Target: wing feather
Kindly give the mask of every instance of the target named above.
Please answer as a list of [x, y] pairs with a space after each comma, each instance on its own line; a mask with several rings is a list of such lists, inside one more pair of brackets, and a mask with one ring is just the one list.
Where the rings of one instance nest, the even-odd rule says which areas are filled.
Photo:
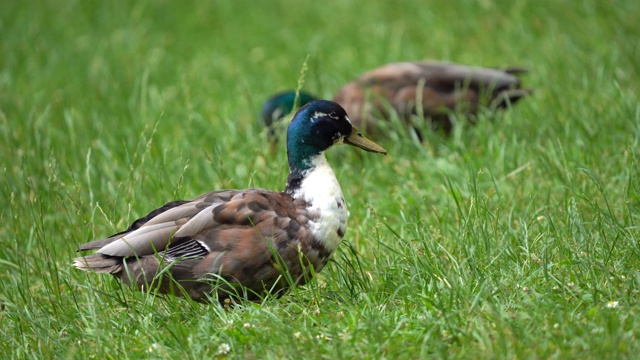
[[182, 226], [178, 230], [175, 235], [177, 237], [190, 237], [196, 235], [206, 227], [210, 227], [215, 226], [215, 222], [212, 213], [213, 209], [217, 206], [221, 206], [221, 204], [215, 204], [205, 208], [200, 211], [187, 222]]
[[126, 257], [127, 256], [140, 256], [149, 255], [162, 250], [167, 246], [173, 234], [179, 226], [175, 222], [164, 223], [151, 225], [145, 225], [119, 239], [114, 241], [98, 250], [97, 252], [105, 255]]
[[171, 209], [158, 215], [150, 220], [144, 225], [150, 225], [168, 222], [171, 221], [176, 221], [180, 219], [189, 218], [196, 216], [203, 210], [198, 207], [199, 201], [192, 201], [177, 207]]

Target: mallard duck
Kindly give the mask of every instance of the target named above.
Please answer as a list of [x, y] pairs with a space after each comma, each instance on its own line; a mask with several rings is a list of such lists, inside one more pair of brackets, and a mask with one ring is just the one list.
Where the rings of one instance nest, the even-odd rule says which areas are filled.
[[287, 153], [290, 171], [283, 192], [262, 189], [224, 190], [209, 192], [190, 201], [172, 201], [133, 222], [129, 228], [105, 239], [93, 241], [80, 246], [78, 251], [97, 250], [95, 254], [76, 258], [73, 263], [78, 269], [111, 274], [128, 285], [157, 292], [186, 296], [198, 301], [206, 301], [215, 297], [222, 302], [237, 298], [258, 300], [268, 293], [280, 296], [292, 285], [304, 284], [325, 266], [345, 234], [348, 214], [340, 186], [325, 156], [325, 151], [337, 144], [353, 145], [370, 152], [386, 154], [386, 150], [363, 136], [352, 125], [344, 109], [334, 102], [321, 100], [308, 103], [296, 113], [287, 130]]
[[[454, 110], [467, 115], [473, 122], [473, 117], [483, 107], [493, 110], [504, 108], [530, 94], [531, 90], [522, 88], [518, 76], [526, 71], [520, 68], [494, 69], [468, 66], [443, 62], [425, 61], [421, 62], [401, 62], [388, 64], [365, 73], [336, 92], [333, 100], [341, 105], [348, 112], [354, 126], [361, 127], [368, 133], [376, 131], [376, 119], [388, 119], [392, 108], [403, 120], [410, 123], [410, 115], [419, 114], [430, 120], [433, 127], [447, 132], [451, 131], [454, 121], [451, 115]], [[268, 127], [275, 114], [270, 117], [263, 118]], [[282, 102], [288, 98], [279, 93]], [[421, 103], [421, 107], [416, 106], [417, 98]]]
[[[314, 96], [308, 93], [301, 91], [296, 94], [296, 91], [283, 91], [272, 96], [264, 103], [261, 109], [261, 119], [269, 129], [272, 129], [272, 124], [273, 124], [287, 115], [292, 112], [295, 108], [303, 106], [311, 101], [316, 100]], [[296, 99], [298, 102], [296, 105]]]
[[260, 127], [260, 122], [264, 122], [267, 128], [267, 136], [269, 147], [269, 151], [273, 156], [279, 152], [278, 145], [278, 134], [283, 134], [286, 127], [291, 119], [289, 115], [295, 110], [311, 101], [316, 100], [314, 96], [308, 93], [300, 91], [283, 91], [272, 96], [263, 104], [258, 122]]

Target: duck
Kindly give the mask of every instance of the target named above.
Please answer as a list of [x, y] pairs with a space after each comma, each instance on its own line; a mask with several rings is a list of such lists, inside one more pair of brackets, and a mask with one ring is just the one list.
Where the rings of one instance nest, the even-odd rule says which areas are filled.
[[[339, 103], [348, 113], [354, 126], [361, 128], [366, 133], [381, 133], [384, 127], [380, 124], [380, 120], [389, 120], [394, 112], [406, 123], [412, 124], [412, 115], [419, 115], [428, 121], [433, 129], [447, 134], [451, 132], [456, 122], [454, 113], [464, 114], [472, 123], [481, 109], [497, 110], [507, 108], [530, 94], [533, 90], [522, 87], [520, 77], [526, 70], [519, 67], [507, 67], [502, 69], [488, 68], [435, 61], [415, 61], [390, 63], [366, 72], [340, 88], [333, 97], [333, 101]], [[263, 107], [263, 118], [266, 125], [271, 126], [273, 119], [286, 115], [281, 112], [267, 112], [271, 107]], [[266, 103], [285, 102], [292, 97], [292, 91], [284, 91], [270, 98]], [[416, 127], [416, 133], [421, 140], [423, 138]], [[311, 98], [318, 98], [308, 93], [304, 93]]]
[[149, 290], [156, 294], [170, 294], [181, 297], [188, 297], [199, 302], [218, 302], [225, 304], [242, 300], [259, 301], [270, 295], [280, 297], [293, 286], [303, 285], [321, 271], [341, 243], [347, 228], [347, 205], [336, 177], [324, 153], [338, 144], [350, 145], [372, 153], [387, 154], [386, 150], [360, 133], [351, 123], [346, 111], [336, 102], [317, 100], [308, 103], [299, 109], [287, 129], [287, 152], [289, 171], [283, 192], [256, 188], [240, 190], [219, 190], [206, 193], [191, 200], [171, 201], [136, 220], [125, 230], [108, 237], [80, 245], [78, 251], [95, 250], [95, 253], [74, 258], [74, 267], [84, 271], [111, 274], [125, 284], [140, 290]]
[[266, 125], [266, 133], [267, 143], [269, 147], [269, 152], [272, 157], [279, 153], [279, 136], [284, 130], [291, 120], [290, 116], [292, 112], [314, 100], [318, 100], [316, 97], [306, 92], [297, 90], [288, 90], [277, 93], [269, 98], [264, 103], [261, 109], [258, 119], [258, 127]]
[[[285, 117], [298, 108], [301, 107], [314, 100], [318, 100], [315, 96], [303, 91], [288, 90], [286, 91], [282, 91], [273, 95], [266, 100], [262, 106], [260, 114], [260, 118], [269, 129], [273, 129], [272, 125], [279, 120]], [[270, 135], [274, 135], [271, 132]]]

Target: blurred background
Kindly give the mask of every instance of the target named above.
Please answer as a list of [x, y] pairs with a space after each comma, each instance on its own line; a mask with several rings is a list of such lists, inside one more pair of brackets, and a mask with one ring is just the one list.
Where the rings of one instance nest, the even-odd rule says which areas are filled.
[[[389, 62], [430, 59], [487, 67], [519, 66], [528, 69], [523, 84], [535, 93], [499, 117], [457, 130], [450, 139], [431, 135], [423, 145], [396, 133], [378, 141], [391, 153], [384, 159], [340, 148], [328, 156], [340, 179], [351, 214], [347, 243], [362, 259], [364, 272], [354, 275], [339, 264], [355, 262], [353, 253], [343, 248], [318, 282], [344, 297], [350, 275], [360, 282], [374, 281], [367, 291], [373, 302], [385, 303], [394, 292], [396, 309], [412, 330], [423, 326], [434, 343], [401, 331], [394, 320], [379, 320], [382, 332], [371, 330], [371, 342], [359, 343], [350, 354], [358, 356], [381, 334], [398, 331], [408, 337], [396, 347], [369, 347], [378, 357], [402, 353], [404, 345], [423, 355], [440, 346], [479, 356], [497, 353], [546, 357], [562, 346], [589, 349], [588, 340], [574, 340], [608, 324], [606, 316], [585, 323], [566, 316], [576, 303], [596, 304], [611, 298], [627, 299], [628, 309], [637, 305], [637, 283], [625, 280], [616, 285], [608, 279], [624, 274], [631, 280], [638, 263], [636, 242], [639, 201], [637, 153], [640, 130], [638, 87], [640, 64], [640, 2], [596, 0], [437, 0], [221, 1], [1, 1], [0, 5], [0, 298], [6, 308], [0, 315], [2, 351], [17, 357], [36, 354], [45, 357], [75, 352], [78, 357], [111, 348], [133, 357], [144, 354], [145, 344], [172, 338], [158, 322], [148, 334], [139, 318], [122, 309], [115, 311], [141, 331], [136, 340], [114, 340], [101, 333], [124, 334], [97, 319], [110, 316], [114, 303], [96, 290], [116, 288], [112, 279], [77, 272], [69, 267], [77, 245], [123, 229], [133, 220], [172, 199], [193, 197], [214, 189], [256, 186], [281, 190], [288, 171], [283, 147], [276, 157], [268, 153], [263, 130], [257, 120], [262, 102], [275, 92], [298, 87], [326, 98], [361, 73]], [[523, 304], [522, 312], [532, 320], [502, 332], [495, 319], [518, 322], [500, 310], [473, 319], [478, 304], [499, 302]], [[545, 271], [533, 267], [541, 258], [566, 265], [553, 276], [574, 287], [559, 294]], [[629, 345], [640, 327], [630, 311], [626, 322], [606, 329]], [[404, 237], [442, 246], [407, 252], [397, 240]], [[440, 262], [443, 267], [415, 270], [410, 253]], [[262, 341], [281, 350], [299, 346], [284, 338], [263, 336]], [[438, 288], [452, 301], [439, 304], [430, 286], [439, 287], [443, 278], [455, 286]], [[226, 341], [235, 346], [254, 346], [250, 339], [227, 333]], [[325, 319], [319, 329], [332, 329], [333, 323], [348, 328], [347, 320]], [[536, 298], [512, 290], [520, 286], [541, 291]], [[316, 350], [330, 357], [336, 343], [326, 343]], [[194, 356], [209, 356], [207, 335], [198, 340], [204, 350]], [[414, 272], [440, 274], [421, 283]], [[477, 324], [478, 334], [464, 337], [469, 331], [471, 323]], [[459, 318], [443, 320], [443, 313], [461, 314]], [[541, 351], [534, 350], [543, 338], [549, 341]], [[544, 324], [542, 330], [528, 332], [532, 324]], [[510, 346], [492, 345], [497, 337]], [[272, 319], [274, 328], [290, 326]], [[574, 258], [584, 252], [589, 261]], [[262, 316], [240, 313], [222, 316]], [[415, 305], [428, 298], [429, 306]], [[603, 352], [610, 348], [602, 337]], [[135, 341], [128, 353], [126, 342]]]
[[64, 109], [73, 108], [84, 113], [90, 106], [95, 113], [126, 113], [139, 96], [141, 85], [152, 91], [145, 100], [148, 111], [156, 110], [158, 102], [163, 101], [166, 116], [184, 121], [199, 115], [213, 118], [234, 116], [240, 122], [253, 117], [263, 98], [277, 90], [296, 87], [303, 62], [308, 58], [305, 87], [328, 98], [343, 84], [362, 72], [388, 62], [404, 60], [435, 59], [482, 66], [520, 65], [531, 70], [527, 82], [539, 89], [539, 99], [547, 106], [555, 106], [568, 91], [574, 97], [590, 97], [592, 101], [604, 101], [593, 95], [599, 81], [616, 81], [623, 90], [633, 86], [638, 70], [637, 28], [635, 24], [636, 6], [632, 1], [589, 1], [578, 4], [568, 1], [405, 1], [383, 2], [374, 6], [366, 2], [349, 0], [317, 4], [282, 1], [197, 1], [181, 4], [168, 1], [112, 2], [86, 1], [7, 1], [2, 6], [2, 105], [4, 113], [23, 119], [32, 108], [50, 106], [51, 117], [61, 118]]

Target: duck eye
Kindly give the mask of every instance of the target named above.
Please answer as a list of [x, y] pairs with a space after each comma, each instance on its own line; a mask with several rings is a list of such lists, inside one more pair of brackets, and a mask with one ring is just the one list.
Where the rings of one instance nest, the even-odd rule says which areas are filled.
[[331, 112], [329, 115], [329, 117], [337, 120], [339, 118], [337, 113], [335, 112]]

